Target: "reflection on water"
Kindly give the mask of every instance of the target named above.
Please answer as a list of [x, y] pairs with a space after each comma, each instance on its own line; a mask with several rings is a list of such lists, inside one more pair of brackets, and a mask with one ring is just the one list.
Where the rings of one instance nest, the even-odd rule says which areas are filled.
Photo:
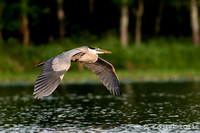
[[128, 132], [141, 131], [196, 131], [200, 129], [200, 83], [195, 82], [179, 83], [172, 82], [170, 83], [145, 83], [123, 84], [121, 85], [122, 95], [121, 97], [115, 97], [109, 94], [103, 85], [70, 85], [60, 86], [51, 96], [38, 100], [33, 98], [32, 94], [33, 90], [33, 86], [22, 86], [0, 87], [0, 131], [36, 132], [46, 132], [44, 131], [53, 132], [58, 131], [62, 132], [73, 131], [104, 131], [113, 132], [124, 131]]

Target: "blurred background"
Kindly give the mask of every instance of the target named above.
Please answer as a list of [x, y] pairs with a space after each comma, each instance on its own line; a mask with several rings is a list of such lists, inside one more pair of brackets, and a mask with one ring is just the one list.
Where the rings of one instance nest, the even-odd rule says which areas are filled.
[[[88, 132], [156, 132], [179, 131], [189, 132], [200, 131], [200, 51], [199, 14], [200, 0], [0, 0], [0, 131], [7, 132]], [[99, 80], [96, 75], [77, 63], [72, 63], [71, 67], [65, 75], [62, 83], [52, 95], [38, 100], [33, 98], [33, 84], [41, 71], [41, 67], [33, 67], [38, 63], [49, 59], [64, 52], [84, 45], [92, 47], [97, 47], [113, 52], [110, 54], [103, 54], [99, 56], [114, 65], [120, 84], [122, 94], [121, 98], [112, 96]]]
[[[0, 0], [0, 67], [1, 81], [24, 80], [34, 80], [41, 69], [34, 68], [34, 65], [42, 61], [45, 61], [65, 51], [81, 46], [85, 45], [93, 47], [97, 47], [112, 51], [111, 55], [101, 55], [101, 57], [112, 63], [119, 74], [120, 78], [124, 79], [128, 78], [133, 79], [138, 77], [142, 79], [149, 76], [149, 78], [171, 78], [175, 77], [194, 78], [199, 78], [200, 59], [199, 36], [199, 12], [200, 0], [154, 0], [152, 1], [146, 0], [59, 0]], [[84, 68], [80, 65], [75, 64], [71, 69], [71, 73], [77, 70], [82, 72]]]

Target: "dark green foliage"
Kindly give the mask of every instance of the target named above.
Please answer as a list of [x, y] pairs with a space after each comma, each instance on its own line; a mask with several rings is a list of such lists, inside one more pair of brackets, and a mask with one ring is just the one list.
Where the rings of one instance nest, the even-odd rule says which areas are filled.
[[[57, 40], [59, 37], [59, 25], [57, 17], [57, 5], [56, 0], [27, 0], [23, 5], [21, 0], [2, 0], [0, 3], [0, 7], [2, 7], [1, 18], [1, 22], [0, 23], [2, 30], [3, 39], [6, 41], [10, 38], [16, 38], [19, 42], [22, 41], [21, 17], [26, 14], [28, 16], [30, 35], [31, 41], [34, 45], [38, 45], [42, 43], [47, 43], [51, 40]], [[111, 0], [94, 0], [93, 6], [94, 8], [93, 13], [89, 12], [89, 1], [77, 0], [72, 1], [64, 1], [63, 5], [65, 14], [65, 22], [64, 20], [66, 35], [65, 33], [65, 37], [73, 38], [86, 37], [91, 34], [99, 38], [104, 38], [107, 34], [109, 32], [118, 36], [119, 36], [119, 31], [121, 8], [121, 1]], [[162, 15], [162, 19], [160, 24], [161, 28], [159, 35], [171, 35], [180, 37], [181, 36], [191, 36], [190, 17], [190, 12], [189, 7], [190, 1], [183, 1], [165, 0], [165, 3]], [[158, 14], [160, 0], [150, 1], [148, 0], [144, 0], [144, 13], [142, 25], [142, 36], [143, 42], [155, 35], [155, 20]], [[133, 9], [137, 9], [137, 0], [128, 0], [129, 10], [129, 26], [130, 40], [134, 39], [135, 25], [135, 17], [133, 13]]]
[[[102, 58], [108, 61], [113, 64], [116, 69], [125, 69], [128, 62], [132, 67], [134, 71], [141, 70], [150, 70], [154, 69], [165, 70], [176, 70], [180, 69], [183, 70], [187, 69], [194, 70], [198, 70], [200, 67], [200, 48], [195, 47], [195, 46], [185, 39], [177, 41], [158, 39], [149, 41], [141, 46], [137, 46], [133, 45], [127, 48], [123, 48], [117, 38], [111, 37], [106, 39], [98, 41], [94, 43], [87, 44], [86, 42], [82, 43], [76, 44], [71, 40], [68, 39], [61, 44], [55, 42], [47, 45], [45, 43], [44, 45], [27, 47], [25, 48], [13, 41], [12, 40], [12, 45], [8, 42], [1, 46], [0, 53], [1, 60], [0, 61], [0, 69], [0, 73], [19, 73], [39, 71], [39, 70], [34, 68], [34, 65], [42, 61], [45, 61], [65, 51], [84, 45], [95, 47], [97, 47], [108, 50], [112, 51], [112, 54], [108, 54], [100, 55]], [[71, 70], [77, 70], [77, 63], [73, 63]]]
[[[65, 40], [62, 42], [58, 42], [59, 34], [59, 24], [57, 18], [57, 5], [56, 0], [41, 1], [37, 0], [27, 0], [27, 5], [23, 6], [21, 0], [16, 1], [12, 0], [7, 1], [3, 0], [0, 3], [0, 7], [2, 7], [0, 27], [2, 31], [2, 37], [0, 41], [0, 74], [7, 73], [13, 74], [40, 71], [40, 69], [35, 69], [34, 65], [42, 61], [45, 61], [65, 51], [84, 45], [101, 48], [112, 51], [112, 54], [99, 55], [114, 65], [116, 69], [147, 70], [158, 69], [163, 70], [180, 69], [184, 70], [187, 69], [198, 70], [200, 67], [200, 48], [195, 47], [191, 42], [190, 12], [189, 7], [190, 1], [181, 1], [165, 0], [165, 4], [163, 9], [159, 36], [165, 36], [165, 38], [161, 38], [149, 39], [155, 36], [155, 19], [158, 14], [159, 4], [159, 0], [152, 1], [144, 0], [144, 12], [142, 26], [142, 38], [143, 44], [139, 46], [135, 46], [132, 42], [134, 42], [135, 26], [135, 17], [133, 13], [133, 9], [137, 9], [137, 0], [128, 0], [129, 12], [129, 45], [127, 48], [123, 48], [119, 40], [119, 31], [121, 2], [114, 0], [94, 0], [93, 11], [89, 13], [89, 3], [82, 0], [68, 1], [64, 1], [63, 5], [65, 14]], [[26, 47], [22, 47], [22, 16], [27, 14], [32, 46]], [[73, 63], [72, 71], [77, 69], [77, 63]]]

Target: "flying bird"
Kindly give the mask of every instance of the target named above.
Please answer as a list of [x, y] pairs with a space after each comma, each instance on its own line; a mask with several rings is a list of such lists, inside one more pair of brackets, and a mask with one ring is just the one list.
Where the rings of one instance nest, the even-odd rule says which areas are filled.
[[54, 91], [58, 86], [62, 80], [64, 76], [65, 73], [67, 72], [71, 65], [71, 62], [76, 62], [81, 63], [86, 67], [96, 74], [104, 85], [111, 93], [112, 94], [118, 96], [121, 94], [120, 89], [119, 81], [114, 68], [111, 64], [99, 57], [98, 58], [98, 54], [108, 53], [112, 53], [110, 51], [102, 50], [102, 49], [85, 46], [81, 46], [83, 47], [76, 48], [69, 51], [63, 52], [62, 54], [58, 55], [55, 57], [50, 59], [45, 62], [41, 62], [35, 66], [43, 66], [41, 72], [37, 78], [35, 82], [33, 95], [38, 99], [43, 97], [48, 96], [54, 92]]

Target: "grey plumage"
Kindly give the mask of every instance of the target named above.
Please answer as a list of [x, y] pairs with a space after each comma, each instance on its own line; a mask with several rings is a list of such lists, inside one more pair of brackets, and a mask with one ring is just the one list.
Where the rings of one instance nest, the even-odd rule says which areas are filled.
[[34, 93], [33, 93], [35, 96], [35, 98], [42, 98], [42, 97], [50, 95], [57, 87], [60, 83], [62, 79], [60, 77], [65, 74], [66, 70], [58, 71], [54, 71], [51, 66], [52, 66], [52, 62], [53, 58], [49, 60], [44, 63], [42, 70], [35, 83], [34, 89]]
[[70, 67], [71, 65], [71, 61], [76, 62], [82, 63], [83, 64], [98, 76], [101, 81], [107, 88], [113, 94], [119, 96], [120, 94], [120, 88], [118, 78], [112, 65], [104, 60], [98, 57], [97, 53], [109, 53], [109, 51], [102, 50], [98, 48], [90, 48], [86, 46], [82, 46], [84, 47], [77, 48], [63, 53], [41, 64], [41, 63], [35, 66], [39, 66], [43, 65], [42, 70], [37, 79], [36, 80], [34, 87], [34, 93], [35, 98], [41, 98], [49, 95], [53, 93], [54, 89], [55, 90], [62, 80], [65, 73]]
[[112, 65], [101, 58], [97, 58], [99, 59], [96, 62], [92, 63], [84, 63], [83, 61], [84, 66], [85, 66], [97, 75], [101, 81], [113, 95], [115, 95], [119, 96], [120, 94], [120, 89], [117, 75], [116, 75], [114, 67]]

